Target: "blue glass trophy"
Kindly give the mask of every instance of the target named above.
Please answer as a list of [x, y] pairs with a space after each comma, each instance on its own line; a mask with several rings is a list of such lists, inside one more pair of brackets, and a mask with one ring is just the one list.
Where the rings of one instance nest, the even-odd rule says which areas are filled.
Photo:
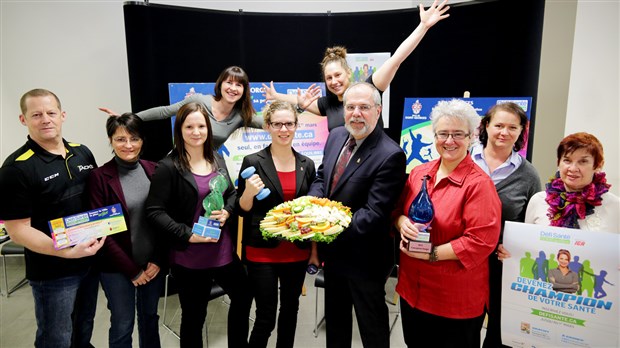
[[409, 240], [407, 247], [407, 250], [411, 252], [419, 252], [430, 253], [432, 249], [432, 245], [428, 228], [434, 217], [434, 210], [433, 205], [427, 190], [427, 181], [430, 177], [426, 174], [422, 180], [423, 180], [421, 188], [411, 205], [409, 211], [408, 216], [411, 221], [418, 224], [422, 224], [423, 226], [418, 225], [419, 232], [417, 238], [414, 240]]

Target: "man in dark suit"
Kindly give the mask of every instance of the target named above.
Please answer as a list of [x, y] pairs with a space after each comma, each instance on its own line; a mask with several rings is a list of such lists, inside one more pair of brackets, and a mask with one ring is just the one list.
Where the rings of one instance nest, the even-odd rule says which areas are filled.
[[319, 246], [319, 254], [324, 262], [325, 286], [325, 303], [327, 334], [327, 347], [351, 347], [352, 323], [351, 309], [354, 307], [362, 340], [364, 347], [389, 347], [389, 321], [384, 286], [394, 261], [393, 240], [390, 234], [390, 215], [404, 186], [406, 166], [406, 159], [403, 150], [377, 126], [381, 111], [381, 97], [375, 87], [367, 83], [355, 83], [344, 93], [345, 126], [331, 130], [325, 147], [323, 161], [308, 195], [327, 198], [338, 201], [351, 208], [353, 215], [351, 223], [333, 243]]

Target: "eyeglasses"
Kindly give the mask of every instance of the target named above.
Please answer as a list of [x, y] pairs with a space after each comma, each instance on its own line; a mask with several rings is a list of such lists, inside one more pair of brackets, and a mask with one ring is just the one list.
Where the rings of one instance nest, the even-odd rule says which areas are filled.
[[139, 143], [142, 139], [138, 137], [124, 138], [126, 137], [118, 137], [111, 140], [116, 143], [121, 143], [123, 144], [128, 142], [128, 140], [130, 144], [135, 145]]
[[351, 112], [355, 111], [356, 108], [359, 108], [360, 112], [364, 112], [368, 111], [374, 107], [376, 105], [361, 104], [363, 105], [354, 105], [348, 104], [346, 105], [345, 106], [345, 110]]
[[295, 122], [269, 122], [269, 124], [272, 128], [276, 130], [280, 130], [282, 127], [283, 126], [287, 128], [285, 129], [291, 130], [295, 129], [297, 127], [297, 123]]
[[435, 132], [435, 137], [440, 140], [447, 140], [451, 135], [453, 139], [454, 140], [464, 140], [465, 138], [470, 136], [470, 133], [460, 132], [451, 133], [447, 132], [437, 132], [436, 134]]

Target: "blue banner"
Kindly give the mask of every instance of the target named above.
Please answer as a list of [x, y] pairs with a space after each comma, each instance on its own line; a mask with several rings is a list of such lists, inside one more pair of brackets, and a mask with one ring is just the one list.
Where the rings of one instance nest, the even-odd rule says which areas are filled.
[[[529, 120], [531, 116], [531, 111], [532, 97], [494, 97], [472, 98], [449, 98], [405, 98], [401, 133], [400, 144], [407, 156], [407, 172], [410, 172], [412, 168], [420, 164], [425, 163], [438, 158], [439, 156], [434, 147], [434, 136], [431, 125], [430, 116], [432, 109], [440, 101], [448, 101], [454, 99], [461, 99], [471, 104], [479, 115], [483, 117], [487, 110], [497, 104], [508, 102], [513, 102], [522, 107], [526, 114]], [[526, 143], [523, 149], [519, 152], [525, 159], [527, 148], [527, 134], [525, 135]], [[472, 139], [472, 145], [477, 142], [477, 133]]]

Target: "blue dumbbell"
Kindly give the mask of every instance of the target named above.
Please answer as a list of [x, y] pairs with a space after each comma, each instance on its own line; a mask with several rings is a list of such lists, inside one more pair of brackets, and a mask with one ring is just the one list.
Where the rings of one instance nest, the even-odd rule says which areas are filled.
[[[243, 170], [240, 175], [243, 179], [247, 179], [253, 175], [256, 171], [255, 167], [251, 166]], [[263, 188], [256, 196], [257, 200], [261, 200], [267, 197], [270, 193], [270, 189], [266, 188]]]

